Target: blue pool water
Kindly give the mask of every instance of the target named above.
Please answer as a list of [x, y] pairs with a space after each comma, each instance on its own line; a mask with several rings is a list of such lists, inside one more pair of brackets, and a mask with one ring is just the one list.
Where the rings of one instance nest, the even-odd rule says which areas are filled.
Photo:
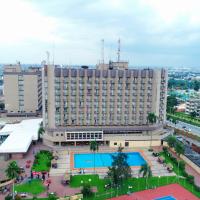
[[153, 199], [156, 200], [176, 200], [174, 197], [170, 196], [166, 196], [164, 197]]
[[[86, 153], [84, 154], [74, 154], [74, 168], [93, 168], [94, 166], [94, 157], [93, 153]], [[107, 167], [112, 165], [112, 155], [117, 155], [117, 152], [113, 153], [95, 153], [95, 167]], [[146, 162], [139, 152], [126, 152], [125, 154], [129, 155], [127, 161], [130, 166], [140, 166], [146, 163]]]

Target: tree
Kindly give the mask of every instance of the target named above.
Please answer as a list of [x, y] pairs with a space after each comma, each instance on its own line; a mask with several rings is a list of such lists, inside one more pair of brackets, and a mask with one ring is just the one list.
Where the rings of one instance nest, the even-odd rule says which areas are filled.
[[192, 112], [190, 112], [190, 116], [191, 118], [195, 118], [197, 115], [198, 114], [194, 111]]
[[169, 136], [167, 139], [167, 143], [170, 148], [171, 148], [175, 147], [176, 143], [176, 137], [172, 136]]
[[83, 196], [87, 198], [87, 197], [92, 196], [93, 193], [91, 189], [91, 185], [87, 183], [86, 182], [83, 186], [83, 187], [81, 191], [81, 192], [83, 195]]
[[157, 115], [156, 117], [155, 113], [151, 112], [149, 114], [148, 112], [147, 121], [148, 123], [155, 124], [157, 120]]
[[97, 142], [96, 141], [96, 140], [92, 141], [90, 143], [90, 149], [93, 153], [94, 157], [94, 174], [95, 172], [95, 152], [99, 150], [99, 147]]
[[[15, 179], [19, 176], [20, 170], [20, 169], [16, 161], [11, 161], [8, 165], [6, 171], [5, 169], [6, 176], [10, 179]], [[12, 197], [14, 200], [14, 180], [13, 183], [13, 188]]]
[[5, 104], [4, 103], [0, 103], [0, 110], [4, 110], [5, 108]]
[[118, 147], [118, 151], [117, 155], [112, 155], [113, 162], [111, 167], [108, 167], [108, 173], [107, 171], [108, 179], [109, 177], [112, 181], [113, 186], [121, 186], [124, 181], [131, 177], [131, 169], [127, 161], [128, 157], [127, 154], [123, 153], [123, 149], [120, 145], [119, 149]]
[[178, 102], [175, 95], [170, 95], [172, 96], [168, 96], [167, 99], [167, 111], [168, 113], [172, 113], [176, 111], [175, 110], [174, 107], [178, 105]]
[[183, 144], [179, 142], [176, 142], [175, 149], [176, 152], [179, 157], [181, 154], [184, 154], [185, 149]]
[[199, 83], [196, 79], [194, 82], [194, 90], [197, 91], [199, 90], [200, 86], [199, 87]]
[[147, 186], [148, 180], [147, 182], [148, 178], [152, 177], [152, 173], [151, 168], [146, 162], [144, 165], [142, 165], [139, 171], [139, 175], [142, 174], [142, 178], [143, 176], [146, 180], [146, 188]]
[[[157, 120], [157, 115], [156, 117], [155, 113], [149, 112], [151, 113], [148, 113], [147, 119], [147, 123], [154, 124], [155, 124]], [[152, 146], [152, 136], [153, 132], [151, 130], [151, 136], [150, 145], [150, 149]]]
[[13, 161], [9, 163], [6, 170], [5, 169], [6, 175], [9, 179], [15, 179], [19, 176], [20, 170], [20, 169], [16, 161]]

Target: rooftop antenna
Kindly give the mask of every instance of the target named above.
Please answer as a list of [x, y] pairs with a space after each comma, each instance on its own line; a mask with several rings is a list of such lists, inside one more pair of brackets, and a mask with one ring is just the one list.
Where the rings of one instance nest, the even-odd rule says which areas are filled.
[[50, 55], [49, 51], [46, 51], [47, 59], [46, 63], [47, 61], [47, 65], [51, 64], [49, 62]]
[[118, 46], [117, 57], [117, 61], [120, 62], [120, 37], [118, 40]]
[[102, 61], [101, 59], [102, 64], [104, 64], [104, 39], [101, 40], [102, 45], [101, 50], [101, 57]]

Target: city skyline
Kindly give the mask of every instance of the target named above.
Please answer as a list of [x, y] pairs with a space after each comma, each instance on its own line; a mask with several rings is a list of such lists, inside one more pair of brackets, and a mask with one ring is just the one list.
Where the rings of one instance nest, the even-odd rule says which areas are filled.
[[83, 1], [79, 0], [73, 1], [37, 1], [10, 0], [1, 2], [1, 6], [0, 10], [2, 30], [0, 34], [0, 40], [1, 44], [0, 51], [0, 63], [15, 63], [16, 59], [24, 63], [39, 63], [46, 58], [46, 51], [50, 51], [51, 57], [54, 53], [55, 63], [73, 65], [89, 64], [94, 65], [98, 63], [101, 58], [101, 39], [105, 39], [105, 61], [113, 60], [117, 60], [117, 40], [121, 38], [121, 56], [122, 60], [128, 60], [131, 66], [185, 66], [198, 67], [198, 57], [200, 38], [198, 34], [200, 26], [200, 16], [198, 9], [200, 3], [196, 0], [190, 1], [182, 1], [178, 0], [174, 1], [161, 2], [156, 0], [152, 1], [139, 0], [129, 1], [123, 1], [119, 0], [115, 1]]

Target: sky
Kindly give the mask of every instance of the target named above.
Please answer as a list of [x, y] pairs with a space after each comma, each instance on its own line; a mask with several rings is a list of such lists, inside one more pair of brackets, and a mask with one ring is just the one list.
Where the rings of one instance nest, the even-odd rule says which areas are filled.
[[173, 66], [180, 67], [185, 66], [196, 67], [200, 67], [200, 11], [200, 0], [93, 0], [0, 0], [0, 63], [14, 63], [19, 60], [22, 63], [40, 63], [47, 58], [46, 51], [50, 51], [50, 62], [54, 57], [54, 62], [58, 64], [81, 65], [94, 65], [101, 60], [101, 40], [104, 39], [104, 48], [105, 62], [111, 60], [116, 61], [117, 57], [117, 42], [120, 37], [121, 44], [121, 60], [127, 60], [133, 66]]

